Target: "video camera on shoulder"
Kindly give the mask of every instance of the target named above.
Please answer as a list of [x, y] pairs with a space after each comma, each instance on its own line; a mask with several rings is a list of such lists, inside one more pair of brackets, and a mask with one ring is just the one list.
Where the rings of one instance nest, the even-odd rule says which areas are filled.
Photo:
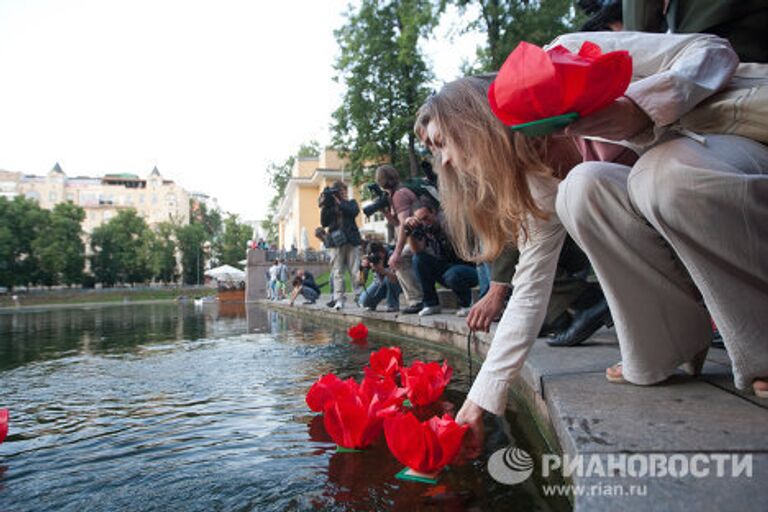
[[335, 204], [335, 197], [340, 191], [339, 187], [325, 187], [321, 193], [318, 200], [318, 204], [320, 208], [324, 208], [336, 205]]

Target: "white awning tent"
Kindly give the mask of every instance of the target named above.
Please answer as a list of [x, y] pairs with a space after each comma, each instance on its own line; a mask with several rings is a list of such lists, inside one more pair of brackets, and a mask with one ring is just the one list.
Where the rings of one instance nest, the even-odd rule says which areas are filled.
[[235, 282], [240, 282], [245, 281], [245, 272], [229, 265], [224, 265], [209, 270], [205, 272], [205, 275], [219, 281], [228, 282], [226, 281]]

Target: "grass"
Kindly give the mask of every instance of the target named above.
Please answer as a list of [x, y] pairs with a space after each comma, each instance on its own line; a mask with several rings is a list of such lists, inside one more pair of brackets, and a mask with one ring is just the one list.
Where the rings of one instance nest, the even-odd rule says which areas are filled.
[[[315, 276], [315, 282], [320, 285], [321, 293], [326, 294], [330, 294], [330, 272], [326, 272]], [[349, 291], [353, 289], [351, 285], [349, 274], [345, 272], [344, 280], [345, 284], [345, 289]], [[373, 281], [373, 272], [369, 272], [368, 278], [366, 282], [366, 289]]]
[[[103, 290], [97, 289], [63, 289], [47, 291], [35, 291], [31, 293], [17, 293], [21, 306], [114, 302], [131, 301], [129, 302], [163, 300], [173, 300], [182, 294], [191, 297], [199, 297], [217, 294], [217, 289], [196, 287], [150, 288], [143, 287], [141, 288], [127, 288]], [[0, 307], [10, 307], [14, 306], [11, 294], [0, 296]]]

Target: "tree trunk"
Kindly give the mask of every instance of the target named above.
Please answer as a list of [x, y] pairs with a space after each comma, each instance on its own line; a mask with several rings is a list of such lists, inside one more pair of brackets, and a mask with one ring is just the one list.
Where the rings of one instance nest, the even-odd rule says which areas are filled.
[[410, 168], [410, 177], [417, 177], [419, 174], [419, 164], [416, 153], [415, 146], [415, 136], [411, 130], [408, 135], [408, 153]]

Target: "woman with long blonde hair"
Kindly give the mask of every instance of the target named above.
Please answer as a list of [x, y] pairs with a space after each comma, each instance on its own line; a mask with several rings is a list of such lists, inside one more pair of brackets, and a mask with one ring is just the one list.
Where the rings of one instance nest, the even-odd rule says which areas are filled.
[[[634, 206], [652, 204], [660, 189], [645, 177], [660, 172], [676, 173], [684, 164], [663, 152], [669, 144], [679, 144], [681, 153], [695, 143], [670, 132], [668, 126], [727, 84], [739, 62], [727, 42], [712, 35], [600, 34], [567, 34], [555, 41], [575, 52], [586, 38], [596, 42], [606, 51], [625, 49], [634, 57], [635, 80], [625, 95], [607, 107], [572, 124], [565, 133], [533, 139], [512, 131], [494, 116], [487, 101], [490, 78], [472, 77], [449, 83], [420, 108], [415, 125], [416, 134], [434, 156], [448, 228], [459, 255], [466, 260], [491, 261], [507, 243], [517, 243], [521, 256], [512, 282], [513, 294], [497, 329], [483, 365], [456, 420], [470, 425], [472, 435], [467, 437], [466, 455], [477, 456], [482, 445], [482, 411], [500, 414], [506, 409], [508, 383], [522, 366], [544, 319], [560, 250], [567, 231], [590, 257], [613, 313], [624, 363], [606, 370], [608, 380], [646, 385], [663, 381], [681, 365], [691, 373], [699, 373], [711, 339], [707, 311], [700, 305], [698, 289], [706, 298], [713, 296], [710, 283], [697, 277], [709, 270], [723, 276], [714, 259], [689, 265], [688, 249], [650, 212]], [[741, 158], [723, 149], [703, 155], [687, 156], [689, 162], [726, 162], [710, 164], [719, 171], [731, 164], [746, 169], [748, 159], [768, 173], [768, 148], [746, 138], [734, 137]], [[715, 300], [706, 303], [719, 325], [755, 324], [725, 340], [730, 352], [745, 353], [745, 334], [768, 330], [765, 315], [735, 317], [737, 309], [746, 307], [743, 299], [735, 310]], [[753, 383], [756, 394], [768, 389], [768, 352], [764, 345], [748, 347], [753, 358], [732, 356], [737, 384]], [[759, 249], [763, 262], [768, 258], [768, 234], [764, 243], [738, 264], [738, 270], [756, 281], [748, 295], [764, 307], [768, 300], [768, 270], [746, 263]], [[713, 224], [721, 232], [708, 234], [712, 240], [739, 227], [735, 205], [716, 212], [731, 220], [729, 224]], [[637, 156], [626, 147], [652, 148], [634, 165]], [[632, 196], [631, 177], [641, 174], [636, 196]], [[678, 259], [691, 269], [691, 277], [682, 278]], [[670, 181], [669, 188], [692, 186], [688, 183]], [[760, 211], [763, 226], [768, 226], [768, 215]], [[697, 206], [686, 202], [692, 213]]]

